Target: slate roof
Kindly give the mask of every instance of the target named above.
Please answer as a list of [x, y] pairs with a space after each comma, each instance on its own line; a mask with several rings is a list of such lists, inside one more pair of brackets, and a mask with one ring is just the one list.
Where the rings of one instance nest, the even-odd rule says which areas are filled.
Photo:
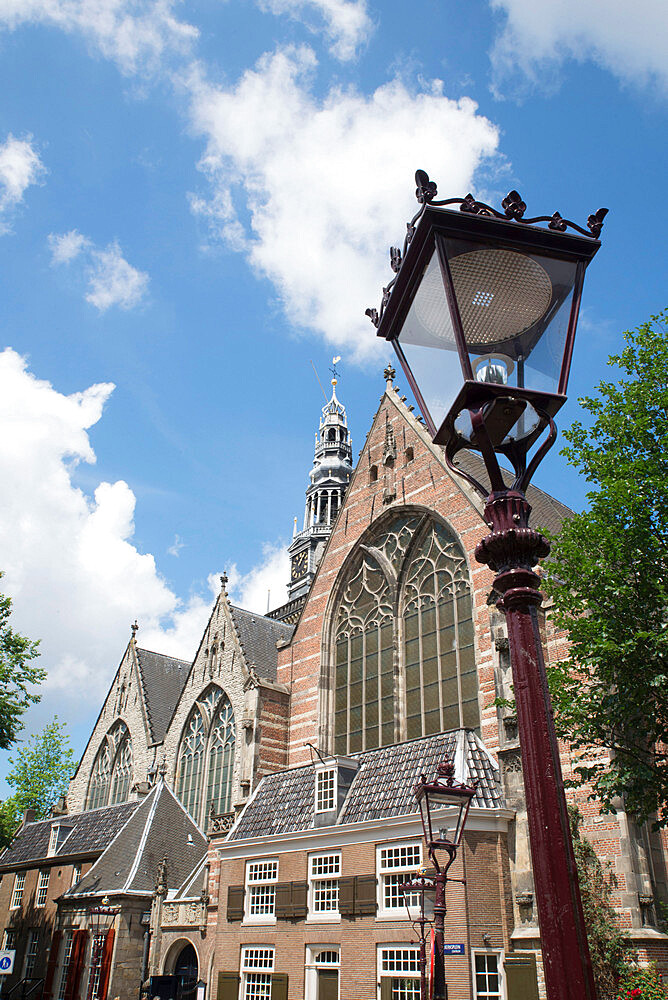
[[230, 605], [231, 612], [247, 665], [252, 665], [259, 675], [270, 680], [275, 680], [277, 671], [277, 653], [276, 642], [279, 640], [290, 641], [295, 627]]
[[162, 742], [173, 713], [184, 687], [191, 663], [172, 657], [137, 647], [136, 652], [144, 691], [152, 742]]
[[[473, 806], [492, 808], [506, 806], [501, 789], [499, 772], [495, 762], [480, 739], [473, 731], [461, 729], [369, 751], [348, 755], [359, 760], [360, 764], [335, 824], [342, 825], [418, 813], [413, 788], [422, 773], [433, 777], [438, 763], [446, 759], [454, 759], [457, 779], [462, 781], [477, 776], [479, 783]], [[314, 767], [307, 765], [265, 776], [228, 836], [228, 840], [234, 841], [313, 829], [314, 783]]]
[[11, 869], [47, 858], [51, 828], [54, 823], [73, 827], [72, 831], [52, 857], [60, 858], [78, 855], [88, 855], [101, 852], [108, 845], [127, 822], [139, 806], [139, 802], [131, 801], [120, 804], [28, 824], [17, 834], [12, 843], [0, 856], [0, 870]]
[[75, 900], [81, 896], [117, 893], [138, 893], [150, 895], [155, 888], [161, 863], [166, 860], [165, 875], [167, 888], [179, 887], [207, 853], [207, 839], [164, 782], [160, 781], [143, 800], [125, 826], [109, 844], [84, 877], [64, 895], [65, 900]]

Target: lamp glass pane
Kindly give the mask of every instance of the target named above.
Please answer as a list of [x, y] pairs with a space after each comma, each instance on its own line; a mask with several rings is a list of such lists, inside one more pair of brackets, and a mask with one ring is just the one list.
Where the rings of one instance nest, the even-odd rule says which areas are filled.
[[511, 249], [449, 238], [442, 241], [448, 261], [474, 375], [478, 380], [502, 383], [544, 392], [556, 392], [564, 351], [577, 262]]
[[462, 385], [463, 379], [454, 333], [447, 302], [437, 252], [434, 250], [423, 273], [414, 298], [398, 337], [399, 342], [435, 427], [440, 426]]

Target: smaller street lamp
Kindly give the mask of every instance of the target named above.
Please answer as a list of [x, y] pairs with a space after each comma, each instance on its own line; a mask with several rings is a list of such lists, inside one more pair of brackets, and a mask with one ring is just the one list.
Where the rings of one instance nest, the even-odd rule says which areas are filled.
[[[426, 850], [435, 870], [433, 874], [420, 872], [417, 877], [401, 886], [403, 892], [411, 894], [410, 904], [407, 896], [407, 908], [411, 920], [411, 905], [415, 905], [419, 896], [420, 915], [417, 921], [420, 928], [421, 997], [426, 1000], [426, 969], [425, 924], [429, 921], [428, 906], [433, 905], [434, 946], [433, 963], [433, 1000], [447, 1000], [447, 985], [445, 979], [444, 934], [446, 907], [446, 888], [448, 880], [465, 883], [465, 879], [451, 878], [447, 873], [455, 860], [462, 838], [471, 803], [476, 793], [477, 780], [467, 784], [457, 781], [454, 776], [454, 765], [448, 761], [438, 764], [436, 778], [429, 782], [423, 773], [414, 789], [420, 812]], [[438, 830], [438, 836], [434, 835], [436, 819], [433, 812], [448, 809], [445, 819], [446, 825]], [[445, 851], [448, 860], [440, 864], [436, 851]]]
[[426, 927], [434, 923], [434, 904], [436, 888], [436, 883], [433, 877], [428, 874], [425, 868], [421, 868], [415, 876], [399, 886], [403, 894], [408, 917], [413, 926], [417, 930], [419, 941], [420, 993], [421, 1000], [429, 1000], [429, 994], [427, 976], [427, 966]]

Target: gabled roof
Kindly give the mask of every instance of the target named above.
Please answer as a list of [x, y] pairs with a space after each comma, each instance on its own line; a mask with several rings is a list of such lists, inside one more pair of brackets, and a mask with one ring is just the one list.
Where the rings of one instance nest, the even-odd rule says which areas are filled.
[[101, 852], [113, 839], [139, 806], [138, 800], [27, 824], [20, 830], [10, 846], [0, 856], [0, 869], [9, 869], [47, 859], [52, 825], [72, 827], [72, 831], [64, 840], [56, 852], [51, 857], [60, 858], [79, 855], [88, 855]]
[[[349, 755], [360, 763], [336, 822], [337, 826], [418, 813], [413, 788], [422, 773], [431, 776], [435, 774], [437, 764], [447, 759], [454, 759], [457, 779], [463, 781], [470, 777], [478, 777], [479, 783], [473, 805], [483, 808], [505, 807], [497, 765], [480, 739], [473, 731], [460, 729], [378, 749]], [[232, 841], [314, 829], [314, 767], [307, 765], [265, 776], [228, 837]]]
[[177, 703], [185, 685], [190, 667], [190, 663], [173, 657], [136, 647], [136, 653], [144, 691], [146, 708], [151, 734], [151, 742], [162, 742]]
[[165, 783], [161, 780], [144, 799], [125, 826], [109, 844], [85, 876], [64, 895], [67, 900], [92, 895], [119, 893], [151, 894], [155, 888], [162, 862], [165, 862], [165, 881], [168, 888], [179, 887], [206, 853], [207, 839]]
[[277, 667], [277, 651], [276, 644], [278, 640], [289, 641], [294, 631], [294, 626], [230, 605], [230, 610], [247, 666], [253, 667], [257, 674], [272, 681], [276, 679]]

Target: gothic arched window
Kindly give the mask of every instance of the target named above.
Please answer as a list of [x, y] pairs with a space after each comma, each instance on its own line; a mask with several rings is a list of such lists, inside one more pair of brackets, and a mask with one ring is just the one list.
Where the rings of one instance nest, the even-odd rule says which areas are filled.
[[111, 804], [123, 802], [128, 799], [132, 783], [133, 767], [132, 745], [129, 731], [124, 722], [118, 721], [107, 733], [97, 753], [90, 778], [86, 803], [86, 809], [93, 809]]
[[176, 789], [178, 798], [196, 821], [203, 821], [204, 815], [210, 811], [218, 814], [230, 811], [231, 807], [234, 754], [236, 738], [233, 710], [228, 698], [220, 688], [211, 685], [193, 708], [184, 728], [178, 755], [177, 785]]
[[472, 604], [467, 566], [462, 547], [450, 529], [426, 515], [398, 512], [360, 547], [349, 567], [334, 615], [334, 748], [337, 753], [350, 753], [463, 726], [471, 729], [479, 726], [478, 690], [473, 641]]

